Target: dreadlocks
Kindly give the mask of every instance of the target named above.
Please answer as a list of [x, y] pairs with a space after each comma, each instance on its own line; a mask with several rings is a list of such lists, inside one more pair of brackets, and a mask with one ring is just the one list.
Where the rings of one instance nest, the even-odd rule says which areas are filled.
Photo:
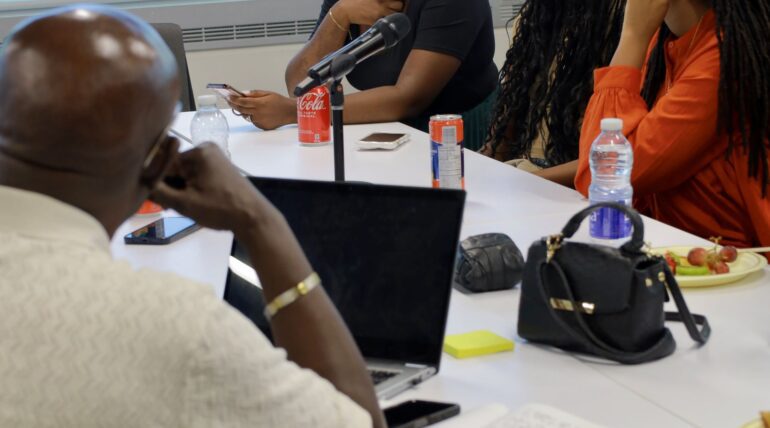
[[548, 131], [546, 145], [546, 159], [552, 166], [578, 158], [580, 129], [584, 111], [593, 91], [592, 74], [595, 68], [609, 64], [618, 42], [622, 26], [625, 0], [527, 0], [521, 9], [518, 27], [500, 74], [501, 88], [487, 138], [494, 153], [505, 139], [512, 146], [514, 158], [527, 157], [543, 123]]
[[[770, 66], [770, 50], [766, 40], [770, 32], [770, 3], [766, 0], [710, 0], [718, 22], [716, 31], [720, 53], [719, 112], [719, 131], [727, 134], [731, 143], [727, 156], [738, 142], [748, 153], [749, 177], [761, 180], [763, 197], [767, 195], [768, 177], [768, 152], [766, 142], [770, 137], [770, 79], [766, 78]], [[646, 77], [642, 95], [650, 109], [655, 102], [666, 75], [664, 44], [672, 33], [664, 23], [658, 37], [658, 41], [648, 60]]]

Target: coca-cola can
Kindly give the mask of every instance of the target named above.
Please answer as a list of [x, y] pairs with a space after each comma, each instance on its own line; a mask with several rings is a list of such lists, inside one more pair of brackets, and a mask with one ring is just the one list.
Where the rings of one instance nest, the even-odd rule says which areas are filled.
[[299, 133], [299, 142], [303, 145], [313, 146], [329, 144], [331, 140], [331, 131], [330, 133], [331, 121], [330, 94], [328, 88], [322, 85], [312, 90], [302, 97], [298, 98], [297, 103], [297, 117]]

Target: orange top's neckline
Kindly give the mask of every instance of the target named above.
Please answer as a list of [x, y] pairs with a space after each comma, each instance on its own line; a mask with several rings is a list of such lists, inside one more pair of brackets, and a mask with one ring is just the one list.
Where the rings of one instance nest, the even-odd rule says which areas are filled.
[[713, 10], [709, 8], [698, 23], [691, 28], [683, 35], [677, 38], [669, 38], [665, 46], [667, 55], [674, 59], [680, 59], [688, 54], [689, 47], [697, 45], [699, 41], [710, 38], [711, 36], [711, 30], [715, 28], [716, 24], [716, 17]]
[[671, 38], [665, 43], [664, 50], [664, 55], [666, 63], [666, 71], [665, 82], [659, 95], [660, 96], [668, 93], [673, 85], [681, 76], [698, 45], [711, 39], [716, 29], [716, 17], [713, 9], [708, 9], [700, 19], [697, 24], [692, 27], [682, 36], [678, 38]]

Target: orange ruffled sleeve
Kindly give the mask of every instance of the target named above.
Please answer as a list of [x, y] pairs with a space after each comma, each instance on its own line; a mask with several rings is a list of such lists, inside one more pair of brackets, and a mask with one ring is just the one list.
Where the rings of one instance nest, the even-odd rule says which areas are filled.
[[589, 158], [591, 144], [600, 132], [600, 122], [602, 118], [616, 117], [624, 120], [624, 133], [633, 146], [634, 162], [632, 172], [632, 183], [636, 197], [673, 188], [687, 180], [717, 157], [724, 154], [724, 147], [714, 147], [718, 115], [719, 49], [704, 49], [703, 53], [693, 52], [693, 61], [685, 67], [683, 72], [669, 92], [660, 97], [651, 111], [641, 95], [642, 73], [637, 68], [622, 66], [613, 66], [595, 70], [594, 93], [586, 110], [581, 132], [578, 170], [575, 179], [575, 188], [586, 196], [591, 182]]

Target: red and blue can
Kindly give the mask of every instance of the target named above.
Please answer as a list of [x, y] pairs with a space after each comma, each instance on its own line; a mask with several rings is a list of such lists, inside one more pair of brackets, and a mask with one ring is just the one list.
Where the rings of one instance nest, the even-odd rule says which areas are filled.
[[464, 162], [463, 145], [464, 133], [462, 115], [435, 115], [430, 118], [429, 127], [431, 138], [432, 183], [434, 188], [465, 189], [464, 176]]

